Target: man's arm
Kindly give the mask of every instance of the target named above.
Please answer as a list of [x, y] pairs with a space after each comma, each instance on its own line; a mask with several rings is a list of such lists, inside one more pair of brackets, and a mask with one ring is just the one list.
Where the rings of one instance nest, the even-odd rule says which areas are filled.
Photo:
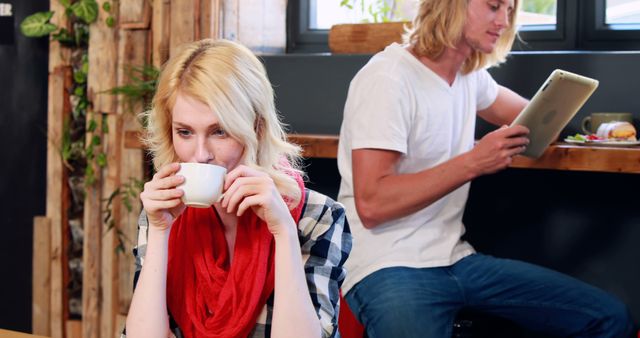
[[485, 120], [497, 126], [508, 125], [512, 122], [528, 103], [526, 99], [509, 89], [500, 85], [498, 88], [498, 94], [493, 104], [487, 108], [478, 112], [478, 115]]
[[428, 206], [475, 177], [505, 169], [511, 162], [511, 157], [523, 151], [528, 141], [526, 137], [528, 130], [522, 126], [501, 128], [485, 135], [471, 151], [457, 156], [434, 167], [414, 173], [396, 173], [396, 165], [402, 154], [394, 151], [375, 149], [357, 149], [352, 151], [352, 161], [355, 204], [359, 216], [365, 228], [373, 228], [379, 224], [411, 214]]

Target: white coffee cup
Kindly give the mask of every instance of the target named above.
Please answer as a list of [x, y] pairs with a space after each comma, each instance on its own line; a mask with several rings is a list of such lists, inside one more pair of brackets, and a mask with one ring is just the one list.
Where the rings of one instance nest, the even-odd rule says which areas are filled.
[[176, 175], [180, 175], [185, 177], [185, 181], [177, 187], [184, 191], [182, 198], [183, 203], [190, 207], [203, 208], [207, 208], [219, 200], [222, 195], [222, 191], [224, 184], [224, 180], [227, 170], [223, 167], [215, 165], [199, 163], [180, 163], [180, 168]]

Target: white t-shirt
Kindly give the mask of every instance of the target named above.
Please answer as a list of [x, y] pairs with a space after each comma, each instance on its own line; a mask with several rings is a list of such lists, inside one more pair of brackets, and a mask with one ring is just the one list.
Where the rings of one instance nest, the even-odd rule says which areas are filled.
[[[474, 144], [476, 112], [489, 107], [497, 98], [498, 86], [485, 69], [465, 75], [458, 73], [451, 86], [417, 59], [400, 44], [392, 44], [376, 55], [359, 71], [350, 84], [341, 130], [338, 157], [338, 166], [342, 178], [338, 200], [344, 204], [353, 237], [353, 247], [349, 258], [345, 263], [348, 273], [342, 288], [344, 293], [369, 274], [386, 267], [428, 267], [447, 266], [474, 252], [472, 246], [459, 238], [465, 233], [462, 217], [468, 194], [469, 182], [424, 209], [404, 217], [381, 224], [373, 229], [364, 228], [356, 211], [353, 190], [351, 150], [366, 148], [393, 150], [402, 154], [397, 166], [397, 173], [412, 173], [433, 167], [471, 149]], [[428, 182], [413, 189], [429, 189]]]

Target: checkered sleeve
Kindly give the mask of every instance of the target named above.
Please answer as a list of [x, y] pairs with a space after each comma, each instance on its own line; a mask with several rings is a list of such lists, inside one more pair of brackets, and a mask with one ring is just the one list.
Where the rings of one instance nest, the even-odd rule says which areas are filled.
[[298, 225], [302, 255], [306, 277], [312, 301], [320, 320], [324, 337], [338, 337], [339, 291], [346, 274], [346, 270], [343, 265], [348, 256], [351, 249], [352, 239], [343, 206], [324, 195], [311, 190], [306, 190], [307, 201]]

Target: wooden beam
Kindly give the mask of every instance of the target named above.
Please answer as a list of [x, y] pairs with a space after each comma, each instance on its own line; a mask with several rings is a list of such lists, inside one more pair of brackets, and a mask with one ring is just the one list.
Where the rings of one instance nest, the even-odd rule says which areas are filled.
[[82, 333], [82, 324], [81, 320], [66, 320], [66, 331], [67, 333], [66, 338], [83, 338]]
[[151, 17], [151, 6], [149, 0], [128, 0], [120, 2], [120, 8], [119, 25], [120, 29], [128, 30], [141, 29], [147, 29], [150, 27]]
[[[135, 261], [131, 252], [136, 239], [137, 227], [137, 221], [141, 208], [139, 200], [136, 195], [130, 199], [132, 210], [130, 211], [123, 207], [122, 201], [118, 200], [119, 209], [118, 213], [114, 214], [120, 238], [123, 242], [123, 251], [118, 257], [118, 264], [114, 268], [119, 278], [113, 280], [114, 288], [118, 289], [118, 296], [114, 299], [115, 311], [114, 326], [116, 330], [121, 330], [117, 321], [117, 313], [127, 313], [132, 296], [133, 274]], [[134, 114], [143, 110], [142, 103], [133, 108], [134, 112], [129, 111], [129, 108], [122, 103], [118, 107], [122, 122], [120, 133], [121, 137], [118, 144], [121, 154], [119, 162], [119, 175], [121, 188], [128, 186], [134, 181], [144, 181], [144, 154], [142, 149], [129, 149], [124, 146], [127, 133], [132, 132], [138, 134], [143, 127]], [[121, 50], [133, 50], [129, 53], [124, 53], [119, 57], [120, 63], [137, 64], [144, 64], [147, 54], [144, 48], [135, 48], [135, 46], [146, 46], [149, 36], [142, 31], [131, 31], [121, 36]], [[121, 75], [119, 85], [125, 85], [130, 81]]]
[[184, 44], [195, 40], [196, 24], [199, 23], [199, 18], [196, 19], [196, 6], [198, 1], [192, 1], [172, 0], [171, 5], [170, 22], [171, 32], [169, 48], [170, 46], [169, 54], [176, 52], [178, 47]]
[[[101, 297], [100, 288], [101, 253], [102, 231], [102, 212], [101, 214], [102, 187], [100, 183], [102, 180], [101, 168], [97, 167], [93, 160], [86, 165], [93, 166], [95, 178], [95, 182], [92, 185], [85, 181], [85, 194], [84, 211], [83, 264], [82, 287], [82, 338], [100, 338], [100, 301]], [[99, 122], [95, 132], [101, 136], [102, 122], [101, 115], [94, 113], [88, 113], [87, 122], [92, 118]], [[87, 142], [91, 142], [94, 133], [87, 133]]]
[[640, 147], [625, 148], [603, 147], [596, 147], [564, 144], [560, 143], [555, 145], [550, 146], [540, 158], [536, 160], [521, 156], [516, 156], [510, 167], [515, 168], [544, 169], [580, 171], [612, 172], [615, 173], [640, 173]]
[[67, 172], [64, 166], [60, 153], [64, 128], [64, 122], [70, 115], [71, 110], [69, 95], [72, 85], [72, 69], [68, 66], [54, 68], [53, 72], [49, 74], [48, 93], [48, 130], [47, 159], [47, 182], [46, 215], [51, 223], [51, 281], [50, 334], [52, 338], [65, 338], [64, 323], [68, 315], [68, 308], [66, 287], [68, 278], [67, 259], [67, 242], [68, 224], [67, 213], [69, 202], [69, 192], [67, 182]]
[[152, 48], [151, 52], [152, 56], [152, 63], [157, 69], [168, 59], [171, 33], [170, 26], [171, 28], [170, 22], [171, 4], [170, 0], [153, 0], [152, 30], [151, 28], [152, 36]]
[[[56, 39], [49, 39], [49, 73], [52, 73], [57, 68], [61, 66], [68, 66], [70, 63], [71, 52], [69, 48], [64, 48]], [[51, 22], [59, 26], [60, 27], [69, 28], [69, 23], [65, 14], [65, 7], [57, 0], [50, 0], [50, 11], [54, 12]]]
[[51, 273], [51, 222], [49, 218], [41, 216], [35, 216], [33, 224], [33, 238], [32, 293], [32, 331], [34, 334], [48, 336], [50, 335], [50, 311], [51, 289], [50, 281]]
[[[87, 82], [87, 95], [89, 100], [93, 105], [93, 112], [116, 112], [116, 98], [112, 95], [103, 92], [107, 90], [115, 87], [117, 83], [117, 56], [118, 52], [117, 37], [117, 29], [107, 26], [105, 21], [109, 15], [117, 15], [117, 9], [114, 5], [110, 14], [100, 9], [98, 18], [96, 22], [90, 25], [90, 32], [88, 56], [89, 56], [89, 72]], [[128, 3], [128, 1], [123, 1], [123, 3]]]

